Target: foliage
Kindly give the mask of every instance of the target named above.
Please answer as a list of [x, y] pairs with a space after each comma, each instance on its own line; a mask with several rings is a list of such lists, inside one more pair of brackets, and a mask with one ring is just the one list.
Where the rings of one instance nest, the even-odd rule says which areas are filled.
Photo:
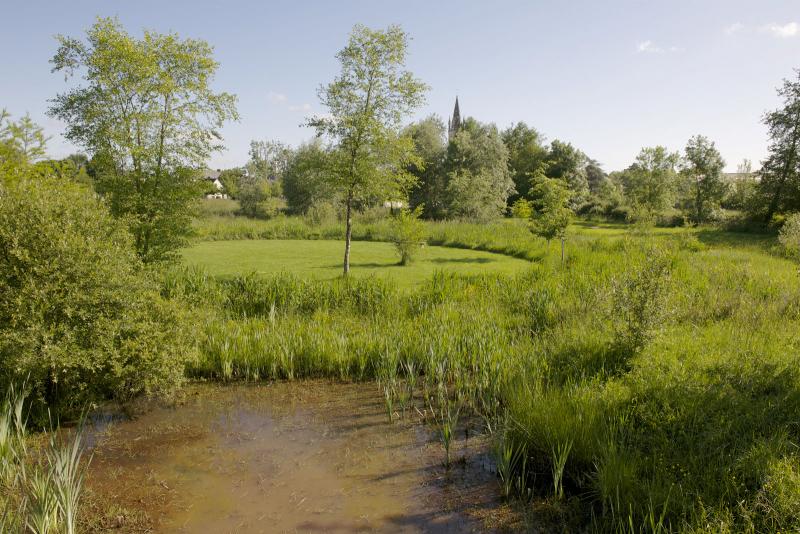
[[699, 223], [708, 221], [719, 206], [726, 192], [726, 188], [721, 176], [725, 163], [713, 142], [703, 136], [698, 135], [691, 138], [688, 142], [685, 149], [686, 167], [684, 171], [690, 183], [690, 197], [692, 218]]
[[586, 171], [586, 166], [588, 159], [585, 154], [569, 143], [555, 140], [551, 144], [547, 156], [546, 167], [543, 171], [547, 177], [559, 179], [566, 183], [572, 193], [571, 200], [573, 207], [580, 205], [585, 199], [589, 192], [589, 188]]
[[513, 217], [521, 219], [526, 220], [531, 218], [533, 214], [533, 210], [531, 202], [522, 198], [521, 198], [514, 202], [511, 208], [511, 213]]
[[639, 353], [652, 341], [667, 314], [665, 308], [665, 299], [668, 289], [671, 261], [668, 252], [658, 248], [654, 248], [648, 252], [641, 265], [634, 266], [623, 278], [616, 280], [613, 286], [613, 315], [617, 323], [615, 330], [615, 341], [617, 350], [624, 352], [622, 356], [626, 358]]
[[59, 48], [52, 60], [53, 70], [72, 75], [79, 71], [84, 83], [54, 98], [49, 115], [67, 123], [66, 138], [86, 149], [98, 166], [97, 191], [108, 197], [112, 213], [127, 222], [134, 237], [137, 252], [144, 261], [168, 259], [188, 234], [192, 206], [199, 193], [196, 178], [191, 170], [202, 166], [211, 153], [221, 148], [218, 131], [225, 121], [236, 118], [235, 97], [226, 93], [213, 93], [210, 85], [218, 65], [213, 59], [211, 46], [203, 40], [182, 39], [176, 34], [160, 34], [146, 31], [140, 40], [128, 34], [116, 19], [101, 18], [88, 30], [86, 41], [59, 35]]
[[392, 241], [400, 257], [400, 265], [407, 265], [412, 262], [426, 242], [426, 229], [424, 224], [419, 220], [423, 210], [423, 206], [418, 206], [413, 210], [405, 208], [401, 209], [394, 220], [394, 226], [392, 234]]
[[33, 122], [29, 114], [25, 115], [17, 121], [12, 121], [8, 112], [4, 109], [0, 109], [0, 143], [3, 147], [2, 152], [5, 156], [0, 155], [0, 159], [16, 153], [23, 162], [32, 163], [43, 158], [46, 154], [46, 144], [48, 139], [45, 135], [42, 127]]
[[27, 177], [4, 188], [0, 197], [0, 303], [0, 390], [11, 383], [29, 379], [39, 410], [45, 405], [55, 413], [73, 414], [88, 402], [111, 398], [125, 400], [142, 393], [149, 394], [168, 393], [182, 381], [184, 364], [191, 355], [191, 327], [183, 320], [184, 314], [174, 303], [162, 301], [152, 289], [153, 283], [136, 258], [130, 236], [119, 221], [112, 219], [103, 203], [81, 186], [45, 177]]
[[283, 178], [282, 185], [283, 194], [286, 200], [288, 211], [293, 214], [306, 214], [315, 206], [326, 204], [331, 205], [337, 201], [336, 194], [330, 185], [329, 168], [329, 155], [319, 139], [302, 145], [296, 149], [289, 160], [287, 168]]
[[800, 263], [800, 212], [791, 215], [787, 218], [782, 227], [779, 234], [779, 241], [789, 255], [793, 257]]
[[783, 100], [783, 107], [764, 115], [763, 122], [767, 127], [770, 140], [769, 153], [766, 159], [762, 162], [756, 200], [752, 207], [753, 212], [764, 217], [764, 221], [769, 223], [775, 213], [800, 211], [800, 71], [797, 71], [797, 79], [793, 80], [785, 79], [782, 87], [777, 90], [778, 94]]
[[445, 138], [446, 131], [444, 122], [436, 115], [432, 115], [407, 127], [404, 131], [404, 135], [410, 136], [413, 141], [415, 151], [421, 160], [420, 164], [411, 164], [407, 170], [416, 177], [416, 182], [410, 193], [410, 203], [412, 207], [424, 205], [424, 215], [428, 218], [441, 219], [446, 215], [446, 181], [444, 173], [444, 160], [447, 148]]
[[357, 24], [353, 29], [347, 46], [337, 54], [341, 67], [341, 72], [332, 83], [319, 89], [321, 102], [329, 109], [330, 117], [316, 117], [309, 122], [321, 136], [328, 136], [336, 146], [331, 156], [331, 172], [324, 175], [330, 187], [344, 198], [346, 214], [344, 273], [348, 274], [352, 224], [352, 213], [355, 201], [384, 200], [405, 196], [415, 178], [406, 170], [408, 165], [419, 161], [413, 150], [413, 140], [399, 133], [402, 119], [422, 103], [426, 86], [404, 69], [409, 37], [399, 26], [391, 26], [384, 30], [373, 30]]
[[84, 450], [83, 430], [79, 428], [67, 441], [59, 437], [59, 429], [51, 429], [51, 436], [41, 458], [36, 458], [41, 451], [34, 451], [29, 447], [24, 410], [25, 395], [11, 387], [0, 405], [0, 490], [0, 532], [29, 532], [37, 533], [58, 532], [75, 534], [80, 503], [83, 491], [83, 482], [88, 462], [82, 461]]
[[632, 165], [621, 176], [626, 198], [633, 211], [641, 217], [647, 219], [653, 219], [671, 206], [674, 200], [674, 191], [677, 177], [676, 169], [679, 159], [678, 154], [671, 153], [663, 146], [643, 148]]
[[511, 205], [519, 199], [529, 198], [530, 182], [530, 177], [538, 171], [543, 170], [546, 166], [546, 160], [548, 156], [548, 150], [544, 143], [544, 136], [535, 129], [523, 122], [519, 122], [509, 127], [502, 132], [502, 138], [508, 152], [508, 165], [516, 192], [509, 196], [508, 200]]
[[548, 178], [544, 176], [537, 176], [533, 182], [532, 193], [536, 199], [534, 202], [536, 209], [532, 216], [531, 230], [537, 235], [549, 241], [554, 238], [565, 239], [566, 230], [573, 216], [572, 210], [568, 206], [572, 193], [561, 180], [554, 178]]
[[479, 221], [486, 221], [497, 218], [506, 212], [508, 196], [515, 190], [508, 168], [508, 152], [495, 125], [482, 124], [469, 117], [462, 124], [454, 138], [450, 140], [444, 165], [447, 173], [446, 195], [447, 203], [446, 213], [448, 217], [473, 219]]

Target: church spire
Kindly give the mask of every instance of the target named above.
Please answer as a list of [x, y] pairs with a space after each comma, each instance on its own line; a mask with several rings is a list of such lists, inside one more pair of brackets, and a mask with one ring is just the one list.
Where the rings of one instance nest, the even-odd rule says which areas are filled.
[[458, 131], [460, 129], [461, 123], [459, 104], [458, 97], [456, 97], [454, 109], [452, 118], [448, 122], [448, 138], [452, 139]]

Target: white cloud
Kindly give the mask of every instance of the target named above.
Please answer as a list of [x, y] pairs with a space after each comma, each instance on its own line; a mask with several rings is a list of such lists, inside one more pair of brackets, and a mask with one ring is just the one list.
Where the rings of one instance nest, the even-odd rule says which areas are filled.
[[296, 112], [302, 111], [303, 112], [310, 112], [311, 110], [311, 105], [307, 103], [305, 103], [301, 105], [292, 105], [288, 106], [289, 111]]
[[800, 25], [796, 22], [790, 22], [782, 25], [774, 23], [760, 27], [762, 31], [770, 33], [774, 36], [780, 38], [789, 38], [800, 34]]
[[671, 46], [666, 48], [656, 45], [653, 41], [649, 40], [645, 40], [638, 43], [636, 49], [638, 53], [649, 53], [660, 54], [666, 52], [671, 52], [671, 53], [683, 51], [683, 49], [679, 47], [675, 46]]
[[268, 100], [273, 103], [285, 103], [288, 99], [286, 95], [281, 93], [270, 91], [267, 95]]
[[724, 32], [728, 35], [732, 35], [739, 32], [744, 29], [744, 25], [740, 22], [736, 22], [732, 24], [731, 24], [725, 28]]

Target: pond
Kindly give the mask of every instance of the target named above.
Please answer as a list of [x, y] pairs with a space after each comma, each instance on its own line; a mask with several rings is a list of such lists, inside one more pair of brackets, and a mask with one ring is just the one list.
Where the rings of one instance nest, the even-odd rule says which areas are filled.
[[375, 384], [346, 384], [323, 381], [244, 385], [191, 385], [176, 406], [151, 408], [139, 416], [98, 428], [92, 436], [93, 458], [86, 482], [90, 507], [99, 513], [90, 530], [110, 528], [132, 531], [184, 532], [460, 532], [492, 530], [493, 516], [501, 507], [485, 441], [465, 434], [454, 447], [457, 464], [449, 469], [442, 467], [443, 454], [433, 429], [421, 422], [425, 411], [416, 409], [390, 423]]

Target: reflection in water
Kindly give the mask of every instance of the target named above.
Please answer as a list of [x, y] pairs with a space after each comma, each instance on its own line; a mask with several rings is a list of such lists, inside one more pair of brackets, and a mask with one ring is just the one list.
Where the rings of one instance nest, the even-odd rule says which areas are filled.
[[87, 482], [93, 493], [128, 511], [137, 509], [145, 512], [149, 526], [164, 532], [343, 532], [366, 531], [401, 532], [463, 532], [477, 529], [460, 512], [441, 512], [446, 500], [441, 484], [431, 480], [441, 458], [431, 450], [428, 433], [423, 426], [409, 422], [388, 423], [374, 386], [318, 382], [190, 387], [186, 401], [176, 408], [158, 408], [132, 421], [114, 423], [100, 436]]

